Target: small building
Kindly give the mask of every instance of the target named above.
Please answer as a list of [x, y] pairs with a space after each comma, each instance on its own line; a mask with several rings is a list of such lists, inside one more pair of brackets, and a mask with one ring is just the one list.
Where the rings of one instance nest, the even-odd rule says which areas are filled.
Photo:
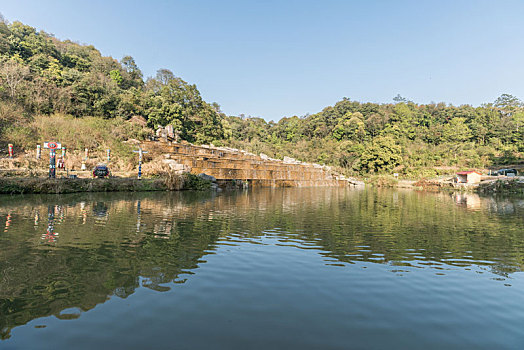
[[481, 175], [479, 172], [475, 171], [463, 171], [457, 173], [457, 182], [460, 183], [464, 183], [473, 184], [480, 183], [481, 179]]

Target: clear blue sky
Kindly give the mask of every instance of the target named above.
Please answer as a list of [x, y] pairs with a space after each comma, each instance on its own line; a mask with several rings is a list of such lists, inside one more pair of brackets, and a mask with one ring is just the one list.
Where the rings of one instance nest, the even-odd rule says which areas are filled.
[[153, 76], [158, 68], [167, 68], [190, 83], [195, 83], [207, 101], [220, 103], [224, 112], [232, 115], [245, 114], [276, 121], [282, 117], [317, 112], [344, 97], [359, 101], [388, 102], [398, 93], [416, 102], [442, 102], [477, 105], [495, 100], [501, 93], [509, 93], [524, 99], [524, 0], [448, 0], [412, 1], [372, 0], [364, 1], [307, 0], [251, 1], [247, 0], [127, 1], [96, 0], [80, 1], [0, 0], [0, 11], [10, 22], [18, 20], [59, 37], [93, 45], [105, 55], [119, 59], [126, 55], [132, 55], [146, 76]]

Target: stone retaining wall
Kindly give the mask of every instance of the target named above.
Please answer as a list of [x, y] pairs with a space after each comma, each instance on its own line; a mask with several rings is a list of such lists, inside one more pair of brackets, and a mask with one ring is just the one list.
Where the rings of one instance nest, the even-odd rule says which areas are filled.
[[228, 148], [205, 146], [198, 146], [187, 143], [171, 143], [150, 141], [143, 144], [143, 149], [155, 153], [161, 153], [189, 169], [191, 173], [196, 174], [204, 173], [212, 176], [219, 180], [239, 180], [246, 181], [251, 186], [276, 187], [300, 187], [323, 186], [346, 186], [357, 183], [334, 172], [328, 167], [315, 164], [304, 163], [288, 157], [283, 160], [272, 159], [263, 154], [257, 155], [244, 151]]

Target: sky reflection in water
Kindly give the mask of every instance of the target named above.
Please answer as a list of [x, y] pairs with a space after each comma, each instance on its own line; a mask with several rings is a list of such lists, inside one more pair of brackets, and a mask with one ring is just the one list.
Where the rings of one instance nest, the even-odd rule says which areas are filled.
[[521, 272], [524, 261], [524, 199], [483, 197], [472, 194], [424, 193], [410, 191], [326, 189], [267, 189], [219, 194], [195, 193], [89, 194], [55, 196], [0, 197], [0, 215], [4, 229], [0, 236], [0, 326], [4, 347], [15, 348], [100, 347], [168, 347], [176, 345], [182, 348], [385, 348], [465, 348], [511, 348], [524, 343], [524, 280]]

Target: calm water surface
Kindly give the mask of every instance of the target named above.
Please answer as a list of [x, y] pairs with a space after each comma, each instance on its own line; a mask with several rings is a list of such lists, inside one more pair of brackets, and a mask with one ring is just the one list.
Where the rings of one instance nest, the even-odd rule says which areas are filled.
[[524, 199], [393, 191], [326, 189], [272, 189], [214, 194], [200, 193], [97, 194], [0, 197], [0, 349], [112, 349], [116, 348], [221, 349], [524, 349]]

